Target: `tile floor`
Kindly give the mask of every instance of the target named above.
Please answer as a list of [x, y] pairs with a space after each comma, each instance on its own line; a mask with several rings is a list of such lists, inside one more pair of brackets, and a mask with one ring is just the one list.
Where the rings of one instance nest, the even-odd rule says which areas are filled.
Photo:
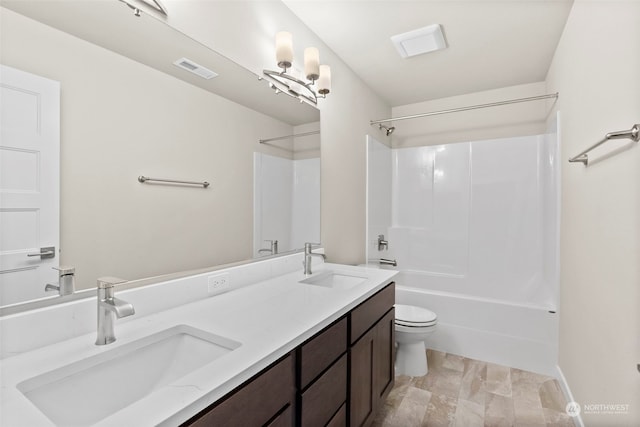
[[488, 426], [549, 426], [574, 427], [573, 421], [565, 412], [566, 401], [556, 379], [517, 369], [432, 350], [427, 350], [429, 373], [422, 377], [398, 376], [393, 389], [374, 423], [374, 427], [446, 426], [459, 427]]

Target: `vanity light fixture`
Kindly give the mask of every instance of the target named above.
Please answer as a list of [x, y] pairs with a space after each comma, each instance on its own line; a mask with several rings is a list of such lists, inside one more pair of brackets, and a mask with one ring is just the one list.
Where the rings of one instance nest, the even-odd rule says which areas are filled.
[[293, 68], [293, 49], [292, 34], [285, 31], [277, 32], [275, 41], [276, 61], [282, 71], [263, 70], [263, 74], [270, 83], [270, 87], [277, 93], [283, 92], [304, 102], [308, 102], [315, 106], [319, 97], [325, 98], [331, 90], [331, 73], [329, 65], [320, 65], [318, 48], [309, 47], [304, 50], [304, 77], [302, 71]]

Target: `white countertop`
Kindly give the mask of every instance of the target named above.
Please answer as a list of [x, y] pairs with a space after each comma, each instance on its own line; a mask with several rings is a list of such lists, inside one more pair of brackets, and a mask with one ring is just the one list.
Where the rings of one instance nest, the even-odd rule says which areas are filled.
[[98, 423], [99, 426], [148, 425], [160, 425], [175, 426], [187, 420], [256, 374], [368, 298], [391, 281], [396, 271], [328, 264], [316, 266], [314, 275], [328, 269], [355, 273], [369, 277], [365, 282], [347, 290], [332, 289], [298, 282], [305, 278], [301, 270], [273, 278], [221, 294], [136, 319], [134, 315], [129, 322], [115, 321], [116, 343], [104, 346], [95, 346], [95, 331], [4, 359], [0, 363], [1, 398], [0, 423], [3, 427], [24, 426], [50, 426], [54, 424], [31, 403], [16, 387], [19, 383], [33, 377], [104, 352], [177, 325], [186, 325], [241, 342], [241, 346], [169, 385], [161, 388]]

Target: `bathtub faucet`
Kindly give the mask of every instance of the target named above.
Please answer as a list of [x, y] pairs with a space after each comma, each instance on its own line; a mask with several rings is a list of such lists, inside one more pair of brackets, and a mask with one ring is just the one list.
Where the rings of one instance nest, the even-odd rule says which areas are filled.
[[395, 267], [397, 266], [397, 262], [395, 259], [393, 260], [382, 258], [378, 260], [378, 262], [383, 265], [390, 265]]

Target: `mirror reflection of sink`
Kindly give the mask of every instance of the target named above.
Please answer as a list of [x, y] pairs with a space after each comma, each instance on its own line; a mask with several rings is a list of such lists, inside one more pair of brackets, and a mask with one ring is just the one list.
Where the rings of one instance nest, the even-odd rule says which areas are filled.
[[214, 360], [238, 348], [241, 344], [235, 341], [184, 325], [179, 325], [97, 355], [35, 377], [18, 384], [18, 389], [56, 425], [74, 426], [94, 424], [166, 385], [170, 384]]
[[366, 281], [368, 277], [346, 272], [330, 271], [316, 273], [310, 277], [300, 281], [299, 283], [308, 284], [330, 288], [344, 290], [352, 288]]

